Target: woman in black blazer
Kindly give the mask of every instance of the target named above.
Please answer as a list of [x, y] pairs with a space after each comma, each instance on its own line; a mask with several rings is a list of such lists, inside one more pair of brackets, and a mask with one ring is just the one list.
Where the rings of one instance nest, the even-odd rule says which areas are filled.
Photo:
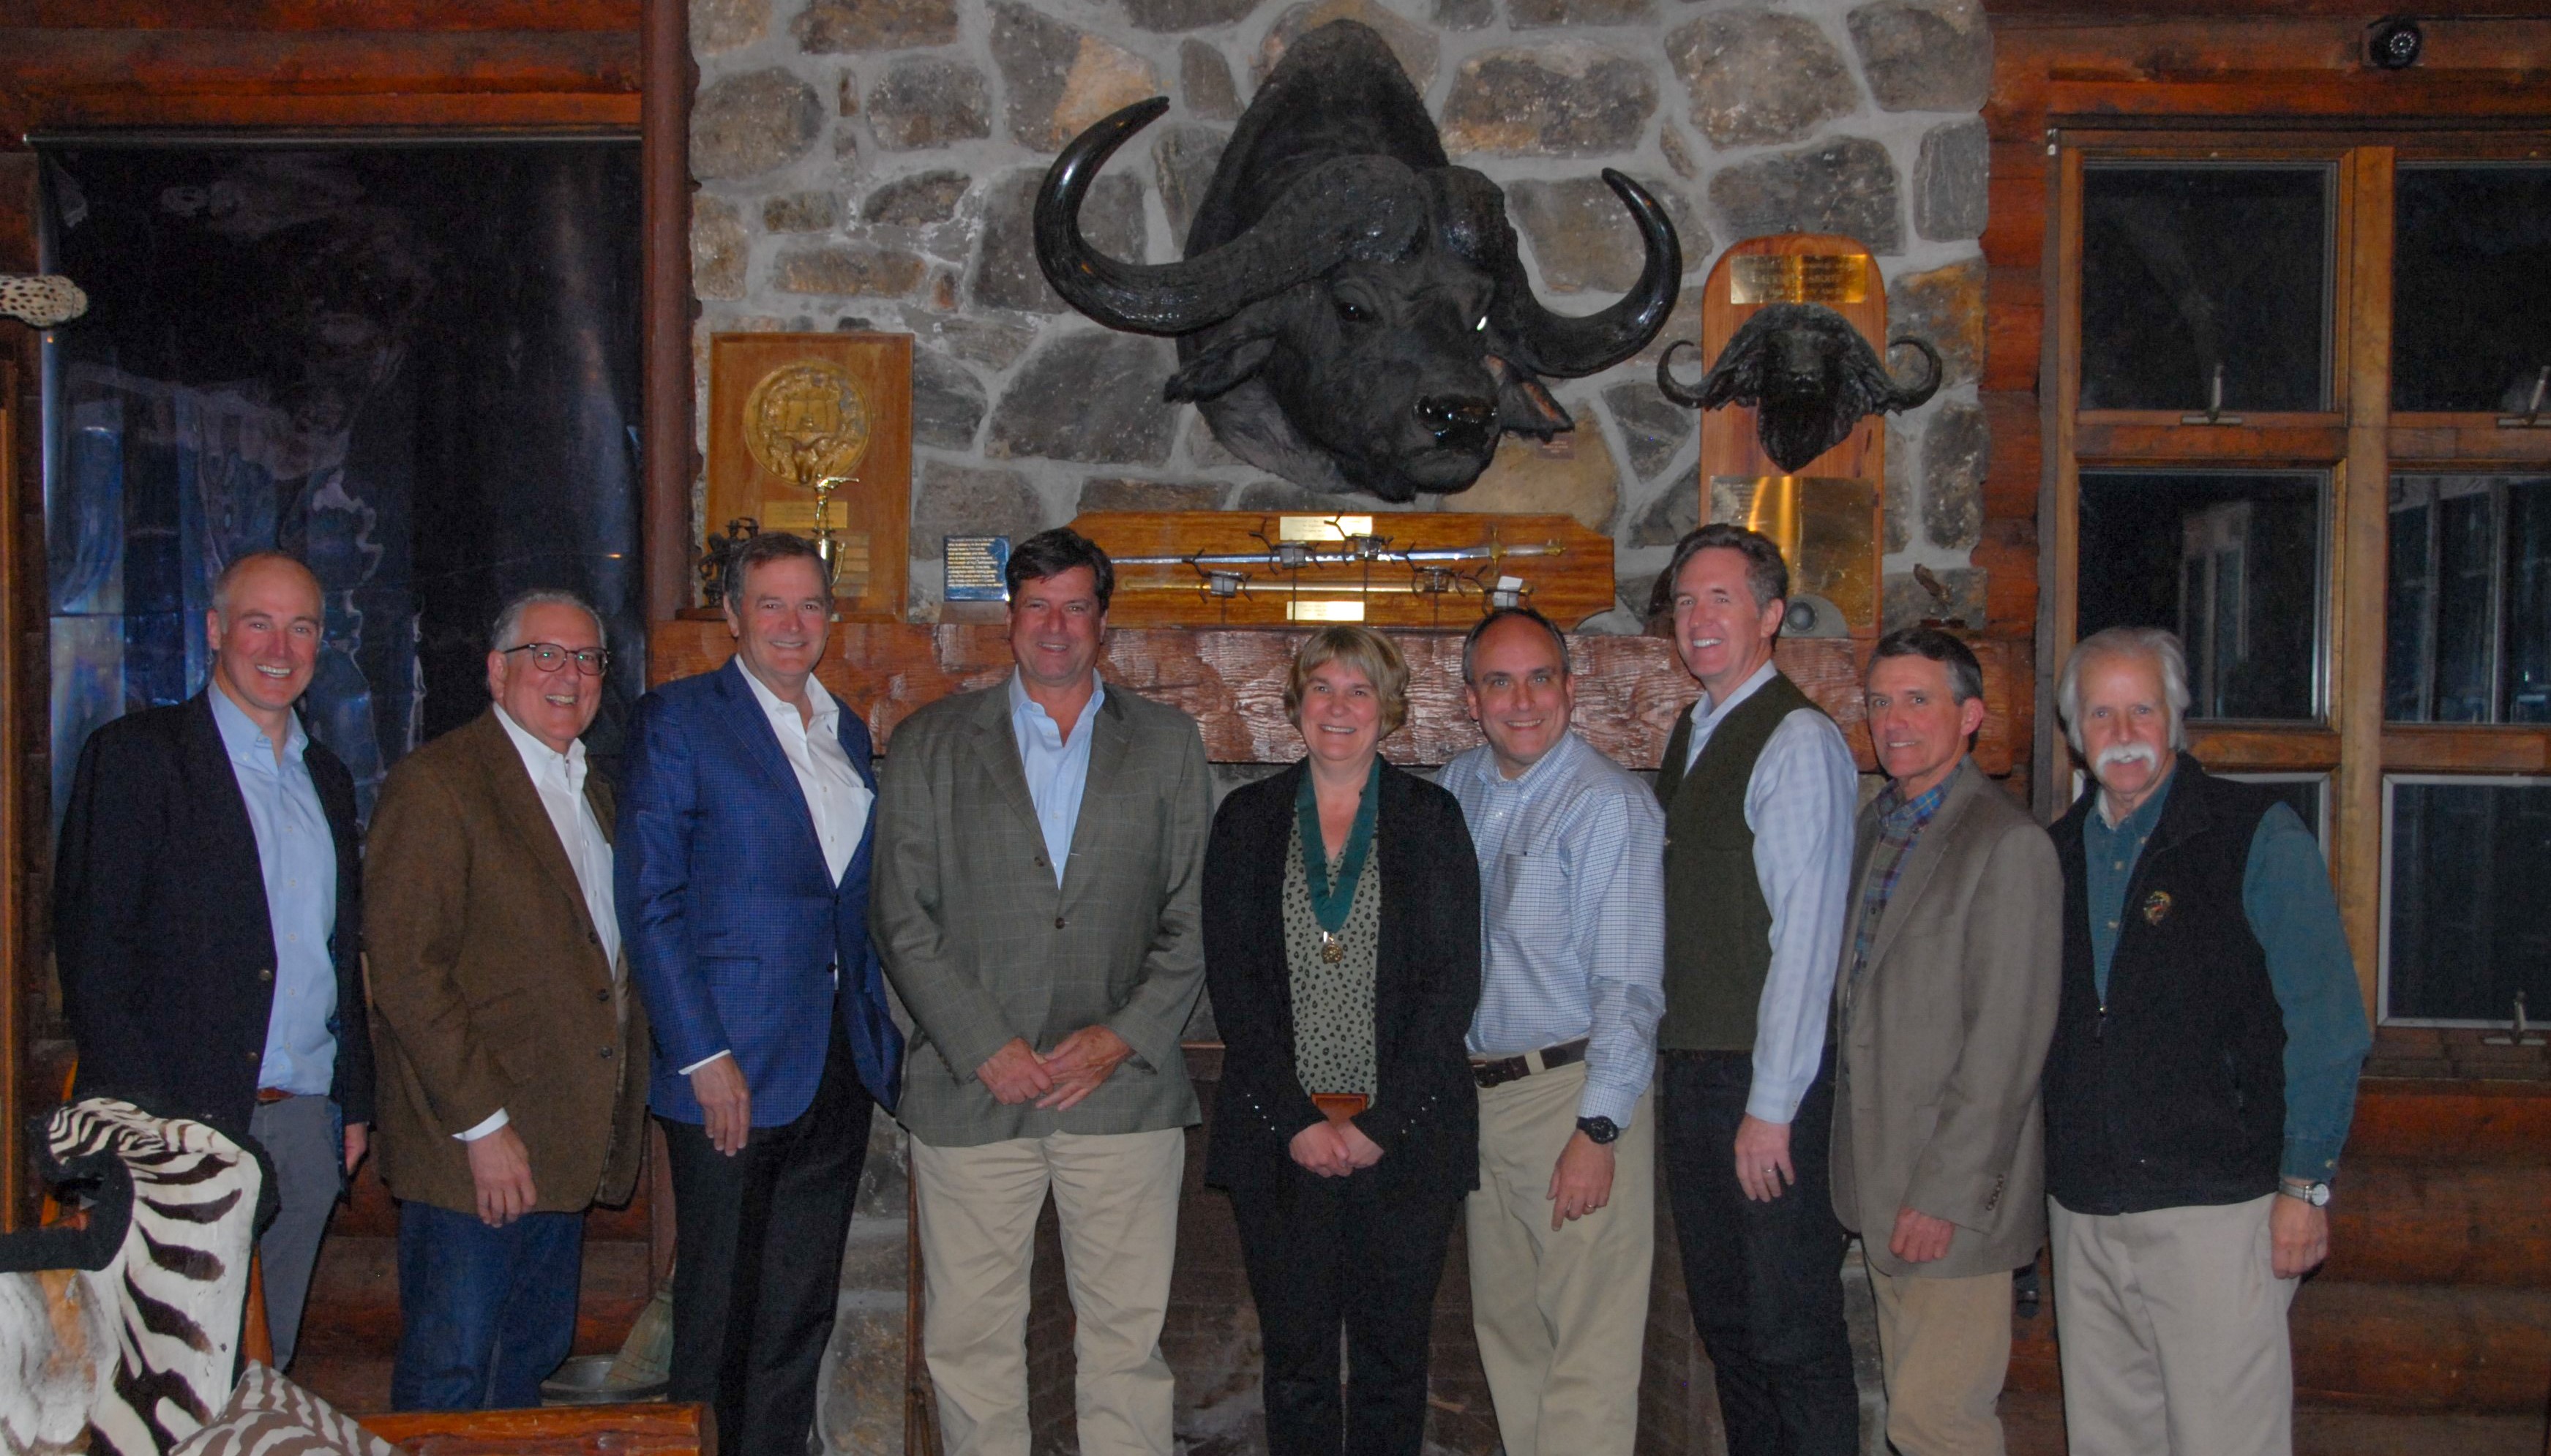
[[[1378, 742], [1405, 720], [1408, 668], [1388, 639], [1365, 628], [1333, 627], [1312, 636], [1292, 664], [1284, 702], [1309, 750], [1303, 763], [1230, 793], [1217, 815], [1207, 852], [1203, 913], [1208, 987], [1226, 1052], [1210, 1136], [1205, 1180], [1230, 1192], [1263, 1335], [1265, 1408], [1273, 1456], [1417, 1453], [1424, 1435], [1431, 1310], [1456, 1211], [1477, 1180], [1477, 1103], [1464, 1040], [1480, 992], [1479, 870], [1461, 808], [1448, 792], [1379, 760]], [[1353, 1378], [1341, 1401], [1339, 1339], [1343, 1325]]]

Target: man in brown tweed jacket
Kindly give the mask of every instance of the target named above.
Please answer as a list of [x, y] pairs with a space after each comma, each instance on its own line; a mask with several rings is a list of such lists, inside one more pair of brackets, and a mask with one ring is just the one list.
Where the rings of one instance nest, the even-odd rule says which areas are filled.
[[603, 780], [587, 774], [580, 736], [598, 709], [607, 657], [597, 615], [566, 592], [535, 592], [516, 599], [498, 619], [488, 659], [489, 711], [401, 760], [386, 779], [367, 839], [365, 924], [380, 1084], [376, 1145], [384, 1182], [400, 1203], [398, 1269], [402, 1331], [390, 1395], [399, 1409], [508, 1408], [540, 1405], [539, 1383], [566, 1357], [574, 1334], [583, 1211], [630, 1197], [643, 1144], [647, 1034], [642, 1005], [627, 993], [612, 895], [613, 801]]

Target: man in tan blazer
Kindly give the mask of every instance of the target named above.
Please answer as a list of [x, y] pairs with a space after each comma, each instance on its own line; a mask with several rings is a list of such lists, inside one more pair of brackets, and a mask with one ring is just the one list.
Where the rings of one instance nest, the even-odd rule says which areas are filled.
[[2037, 1091], [2060, 997], [2062, 877], [2051, 839], [1967, 754], [1985, 716], [1980, 666], [1964, 642], [1936, 630], [1911, 627], [1880, 639], [1866, 679], [1869, 733], [1891, 786], [1859, 814], [1853, 918], [1836, 984], [1839, 1068], [1830, 1165], [1835, 1214], [1862, 1236], [1876, 1302], [1888, 1403], [1888, 1438], [1902, 1456], [2000, 1456], [2004, 1446], [1995, 1407], [2009, 1356], [2012, 1270], [2033, 1260], [2045, 1237], [2043, 1130]]
[[580, 736], [598, 710], [608, 658], [598, 615], [567, 592], [538, 591], [516, 598], [497, 620], [487, 663], [491, 706], [483, 716], [413, 752], [389, 773], [371, 823], [365, 857], [365, 929], [380, 1082], [376, 1145], [383, 1179], [399, 1203], [398, 1269], [402, 1331], [390, 1392], [395, 1409], [508, 1408], [540, 1405], [539, 1383], [566, 1357], [574, 1334], [583, 1211], [628, 1200], [643, 1147], [646, 1027], [640, 1004], [626, 993], [612, 894], [612, 800], [606, 783], [588, 775]]
[[1050, 1189], [1058, 1209], [1074, 1309], [1078, 1443], [1087, 1456], [1172, 1452], [1173, 1377], [1158, 1347], [1170, 1287], [1185, 1127], [1199, 1116], [1178, 1041], [1203, 980], [1199, 894], [1211, 803], [1200, 731], [1186, 715], [1100, 680], [1095, 670], [1114, 574], [1102, 549], [1067, 529], [1024, 540], [1007, 563], [1014, 675], [997, 686], [931, 704], [897, 728], [880, 781], [872, 923], [888, 978], [915, 1019], [897, 1115], [911, 1133], [927, 1299], [924, 1339], [949, 1456], [1026, 1456], [1030, 1442], [1024, 1337], [1034, 1226]]

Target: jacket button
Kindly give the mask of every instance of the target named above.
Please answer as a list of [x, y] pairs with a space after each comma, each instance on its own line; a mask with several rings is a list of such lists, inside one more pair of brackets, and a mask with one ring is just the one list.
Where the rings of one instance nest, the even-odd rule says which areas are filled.
[[611, 992], [607, 989], [597, 989], [595, 996], [597, 1003], [608, 1003], [611, 998]]
[[1054, 925], [1059, 930], [1067, 927], [1067, 922], [1066, 918], [1060, 916], [1055, 919]]
[[587, 934], [588, 943], [598, 945], [599, 942], [598, 935], [595, 931], [588, 929]]
[[249, 1059], [254, 1063], [261, 1063], [262, 1055], [262, 1050], [253, 1050], [248, 1053]]
[[614, 1054], [614, 1049], [610, 1046], [606, 1045], [599, 1049], [599, 1056], [603, 1059], [610, 1059]]
[[273, 970], [269, 968], [260, 968], [257, 973], [257, 979], [262, 983], [271, 983], [274, 978]]

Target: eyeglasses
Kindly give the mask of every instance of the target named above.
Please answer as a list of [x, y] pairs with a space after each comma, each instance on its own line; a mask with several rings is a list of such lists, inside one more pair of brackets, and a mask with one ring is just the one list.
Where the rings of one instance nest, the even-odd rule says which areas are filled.
[[602, 675], [611, 660], [610, 651], [599, 648], [568, 649], [557, 643], [531, 642], [501, 650], [505, 653], [526, 652], [537, 669], [546, 672], [555, 671], [571, 658], [578, 673], [589, 677]]

